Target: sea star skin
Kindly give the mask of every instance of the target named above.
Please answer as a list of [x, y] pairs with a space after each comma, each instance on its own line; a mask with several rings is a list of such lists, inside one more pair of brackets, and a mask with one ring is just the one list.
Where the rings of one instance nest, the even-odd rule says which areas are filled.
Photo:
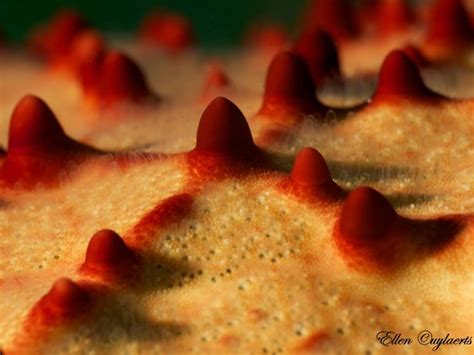
[[[131, 319], [118, 321], [116, 317], [120, 315], [116, 308], [123, 302], [123, 297], [147, 314], [154, 308], [157, 301], [161, 310], [165, 309], [168, 317], [175, 316], [175, 312], [181, 312], [182, 322], [193, 314], [200, 315], [197, 319], [206, 318], [213, 319], [219, 309], [224, 310], [229, 318], [238, 317], [241, 311], [236, 306], [247, 308], [248, 317], [240, 320], [248, 327], [255, 327], [262, 323], [267, 324], [277, 332], [282, 331], [299, 317], [294, 318], [288, 314], [278, 316], [284, 318], [274, 322], [282, 325], [274, 324], [269, 319], [268, 300], [264, 298], [261, 302], [251, 302], [248, 306], [235, 304], [235, 297], [230, 294], [243, 292], [237, 284], [241, 279], [245, 280], [245, 274], [249, 275], [261, 281], [254, 285], [255, 281], [247, 280], [247, 286], [242, 286], [244, 291], [248, 286], [250, 293], [250, 299], [256, 296], [255, 292], [270, 291], [271, 301], [281, 305], [277, 309], [285, 309], [281, 303], [286, 304], [292, 300], [293, 307], [303, 307], [300, 312], [313, 302], [314, 292], [321, 297], [327, 290], [321, 286], [324, 290], [315, 291], [310, 285], [316, 275], [321, 275], [322, 267], [328, 262], [327, 258], [331, 255], [339, 261], [338, 266], [342, 274], [347, 274], [361, 280], [362, 284], [377, 287], [380, 280], [386, 277], [394, 278], [404, 286], [404, 292], [400, 295], [406, 303], [406, 299], [414, 287], [428, 287], [424, 282], [416, 286], [417, 282], [409, 287], [404, 284], [408, 281], [401, 276], [395, 277], [395, 275], [409, 275], [414, 267], [417, 272], [425, 268], [427, 273], [434, 265], [452, 263], [453, 258], [444, 255], [456, 245], [457, 262], [453, 265], [461, 264], [470, 256], [462, 251], [460, 245], [469, 242], [465, 239], [472, 233], [473, 224], [472, 218], [464, 217], [457, 217], [460, 221], [458, 226], [448, 226], [452, 231], [454, 240], [448, 239], [442, 249], [436, 248], [432, 251], [430, 247], [435, 245], [432, 241], [428, 243], [428, 249], [415, 249], [417, 257], [426, 254], [425, 265], [414, 263], [412, 254], [404, 254], [403, 263], [388, 271], [377, 264], [373, 265], [369, 259], [369, 272], [365, 269], [360, 270], [360, 259], [355, 266], [350, 260], [359, 260], [347, 257], [347, 251], [339, 246], [336, 239], [332, 237], [331, 225], [336, 226], [342, 199], [331, 201], [319, 200], [312, 202], [302, 202], [285, 196], [270, 186], [278, 186], [278, 181], [282, 182], [287, 178], [280, 173], [264, 172], [245, 172], [245, 167], [241, 171], [233, 169], [230, 175], [226, 173], [215, 176], [211, 179], [198, 179], [198, 187], [193, 180], [200, 175], [190, 174], [197, 167], [179, 155], [168, 159], [177, 160], [178, 164], [175, 169], [180, 165], [184, 171], [191, 169], [187, 174], [189, 179], [180, 189], [189, 190], [192, 195], [176, 195], [157, 203], [151, 215], [147, 213], [141, 218], [130, 224], [129, 231], [124, 233], [124, 241], [130, 243], [137, 252], [141, 254], [142, 262], [140, 272], [143, 278], [139, 281], [134, 278], [110, 283], [99, 280], [95, 276], [89, 277], [80, 271], [79, 267], [82, 262], [76, 257], [76, 264], [69, 274], [82, 284], [90, 284], [89, 291], [95, 298], [95, 302], [101, 304], [95, 307], [90, 302], [90, 311], [83, 314], [77, 321], [73, 318], [60, 327], [56, 324], [47, 326], [40, 322], [33, 331], [30, 324], [38, 324], [29, 318], [37, 318], [38, 311], [32, 310], [25, 323], [25, 330], [18, 333], [14, 336], [12, 352], [34, 350], [53, 351], [63, 349], [66, 342], [68, 351], [74, 351], [74, 346], [87, 347], [83, 341], [92, 342], [91, 346], [96, 349], [99, 339], [106, 335], [102, 333], [95, 341], [91, 336], [101, 329], [91, 328], [92, 324], [121, 324], [117, 330], [121, 335], [116, 338], [112, 338], [116, 346], [133, 343], [135, 350], [136, 342], [129, 343], [122, 332], [127, 329], [150, 335], [156, 331], [163, 335], [159, 337], [176, 338], [176, 345], [171, 345], [170, 341], [160, 343], [162, 352], [172, 348], [184, 351], [222, 351], [229, 346], [236, 351], [249, 349], [257, 344], [256, 340], [248, 339], [248, 335], [233, 329], [231, 325], [219, 329], [215, 341], [211, 341], [213, 337], [205, 341], [199, 340], [192, 348], [185, 346], [186, 342], [178, 341], [178, 339], [189, 337], [188, 341], [195, 344], [193, 336], [207, 333], [199, 326], [200, 322], [194, 323], [193, 327], [198, 327], [203, 333], [196, 333], [185, 326], [168, 321], [164, 318], [150, 319], [138, 324]], [[322, 347], [338, 348], [342, 341], [335, 335], [339, 333], [333, 329], [333, 335], [326, 324], [337, 324], [342, 319], [330, 317], [323, 329], [307, 321], [309, 329], [294, 333], [289, 341], [281, 346], [289, 351], [299, 351], [306, 346], [313, 350]], [[250, 231], [254, 230], [251, 224], [247, 223], [245, 215], [263, 222], [269, 218], [273, 221], [279, 220], [279, 224], [269, 237], [263, 235], [256, 239], [251, 238], [244, 243], [250, 244], [242, 249], [243, 260], [231, 258], [227, 259], [225, 255], [232, 256], [233, 252], [228, 255], [226, 250], [230, 251], [240, 243], [237, 236], [233, 233], [224, 239], [227, 243], [221, 244], [222, 233], [226, 234], [237, 228], [244, 228]], [[369, 303], [360, 294], [355, 301], [347, 293], [343, 280], [325, 275], [323, 279], [330, 280], [333, 286], [341, 287], [341, 291], [333, 302], [337, 302], [339, 308], [349, 307], [351, 316], [355, 319], [366, 316], [374, 312], [385, 313], [376, 307], [383, 307], [380, 300], [376, 302], [370, 300], [370, 307], [368, 311], [356, 310], [361, 307], [360, 302]], [[153, 292], [147, 297], [152, 297], [153, 302], [144, 304], [139, 298], [146, 288], [159, 286], [152, 276], [156, 269], [157, 257], [160, 267], [166, 267], [158, 284], [164, 283], [163, 288], [171, 287], [168, 292]], [[240, 201], [237, 206], [244, 209], [242, 218], [239, 212], [233, 219], [226, 221], [223, 226], [214, 230], [215, 220], [229, 204], [229, 198], [235, 202]], [[185, 256], [187, 261], [197, 263], [197, 274], [191, 270], [175, 275], [170, 268], [179, 267], [179, 263], [176, 259], [176, 255]], [[227, 296], [217, 304], [213, 304], [202, 288], [216, 289], [218, 282], [220, 291], [225, 286]], [[186, 298], [181, 300], [185, 306], [174, 311], [166, 294], [170, 292], [176, 297], [182, 291], [191, 293], [190, 299]], [[429, 240], [436, 237], [436, 231], [428, 224], [424, 225], [420, 223], [417, 229], [418, 238]], [[289, 294], [284, 292], [286, 283], [291, 281], [302, 288], [302, 294], [298, 293], [298, 302]], [[210, 257], [203, 258], [203, 253], [209, 245], [219, 246], [219, 255], [226, 260], [223, 265], [212, 257], [216, 252], [211, 250]], [[195, 242], [189, 231], [195, 230], [187, 228], [198, 221], [205, 221], [212, 223], [203, 230], [198, 230]], [[443, 304], [443, 297], [429, 293], [424, 301], [438, 305]], [[70, 330], [77, 334], [83, 334], [84, 338], [69, 344], [68, 335]], [[466, 271], [461, 272], [455, 266], [451, 277], [467, 277]], [[314, 341], [315, 333], [325, 333], [324, 342]], [[316, 251], [322, 247], [321, 243], [327, 244], [326, 250], [328, 255], [323, 256]], [[311, 223], [311, 227], [303, 225], [296, 227], [304, 220], [308, 222], [315, 219], [315, 212], [318, 217]], [[208, 208], [214, 217], [210, 219], [202, 218]], [[273, 291], [266, 289], [275, 282], [279, 286]], [[413, 312], [417, 312], [423, 303], [415, 303]], [[261, 199], [269, 206], [273, 206], [270, 211], [263, 207]], [[294, 212], [288, 214], [288, 211], [298, 211], [297, 216], [307, 216], [294, 219]], [[204, 303], [213, 308], [214, 312], [208, 313]], [[255, 275], [255, 269], [256, 264], [263, 270]], [[322, 305], [312, 305], [318, 310], [313, 314], [318, 314]], [[297, 345], [300, 337], [304, 338], [303, 345]], [[327, 232], [314, 234], [314, 229], [322, 230]], [[172, 212], [176, 207], [179, 218], [173, 219], [176, 213]], [[402, 306], [396, 303], [387, 306], [397, 308]], [[305, 275], [302, 280], [295, 279], [296, 275]], [[255, 255], [258, 250], [266, 251], [271, 254], [262, 253]], [[456, 330], [459, 325], [456, 320], [452, 325]], [[182, 235], [178, 240], [174, 240], [171, 235], [177, 236]], [[344, 343], [345, 350], [351, 347], [348, 343]], [[138, 173], [142, 176], [143, 169], [137, 169]], [[318, 239], [323, 235], [327, 235], [329, 239], [324, 238]], [[182, 243], [186, 243], [191, 250], [187, 246], [183, 249]], [[49, 274], [43, 269], [41, 274]], [[168, 299], [164, 304], [161, 298]], [[152, 249], [158, 254], [153, 256]], [[282, 270], [294, 270], [289, 273]], [[110, 348], [111, 352], [119, 348]], [[282, 242], [285, 247], [278, 246]], [[459, 298], [463, 294], [456, 293]], [[166, 221], [171, 219], [171, 225]], [[224, 267], [225, 272], [219, 271]], [[430, 289], [435, 285], [429, 284]], [[159, 208], [164, 204], [166, 208]], [[249, 274], [250, 268], [254, 271]], [[249, 200], [253, 202], [248, 206]], [[196, 222], [183, 222], [189, 220]], [[264, 228], [261, 233], [266, 233]], [[171, 260], [165, 261], [170, 256]], [[384, 322], [389, 322], [390, 317]], [[314, 215], [311, 219], [308, 215]], [[323, 220], [331, 223], [324, 222], [320, 225]], [[276, 242], [271, 238], [277, 238]], [[299, 270], [295, 274], [294, 269]], [[273, 229], [268, 225], [269, 230]], [[219, 305], [223, 300], [224, 304]], [[297, 229], [298, 234], [294, 234]], [[93, 329], [93, 333], [88, 333]]]
[[[232, 84], [237, 88], [255, 87], [236, 94], [236, 99], [213, 98], [204, 109], [198, 104], [202, 86], [197, 78], [185, 76], [193, 95], [183, 99], [181, 90], [164, 96], [158, 105], [141, 105], [130, 99], [100, 112], [80, 109], [84, 103], [79, 82], [21, 59], [14, 69], [22, 85], [12, 82], [12, 93], [0, 92], [7, 104], [0, 112], [1, 132], [7, 133], [12, 112], [27, 83], [35, 83], [37, 96], [26, 97], [35, 109], [21, 116], [47, 118], [45, 126], [58, 137], [47, 154], [63, 152], [62, 142], [73, 141], [84, 150], [87, 159], [61, 158], [66, 171], [54, 171], [40, 184], [0, 184], [0, 294], [0, 347], [6, 354], [99, 352], [106, 353], [388, 353], [375, 335], [386, 328], [414, 338], [425, 328], [437, 336], [469, 337], [473, 332], [472, 296], [474, 292], [472, 240], [474, 227], [472, 100], [451, 100], [428, 88], [414, 61], [401, 51], [388, 53], [372, 101], [351, 113], [329, 122], [327, 113], [316, 118], [293, 111], [277, 139], [267, 140], [272, 121], [257, 122], [265, 73], [271, 58], [259, 69], [247, 63], [244, 54]], [[2, 169], [16, 147], [35, 142], [37, 128], [13, 134], [1, 159]], [[403, 349], [410, 353], [432, 353], [432, 347], [415, 344]], [[149, 74], [150, 92], [167, 92], [155, 83], [168, 81]], [[9, 53], [0, 59], [0, 70], [19, 57]], [[169, 143], [166, 139], [171, 131], [185, 143]], [[138, 63], [147, 74], [153, 70], [144, 59]], [[470, 346], [455, 346], [458, 353], [470, 353]], [[55, 97], [58, 88], [64, 88], [64, 102]], [[97, 117], [101, 117], [106, 133], [97, 129]], [[450, 353], [454, 346], [443, 345], [438, 352]], [[151, 138], [145, 150], [135, 150]]]

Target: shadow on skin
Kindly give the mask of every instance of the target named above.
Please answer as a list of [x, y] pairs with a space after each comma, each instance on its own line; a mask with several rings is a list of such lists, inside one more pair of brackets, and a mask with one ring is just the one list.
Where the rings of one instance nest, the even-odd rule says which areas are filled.
[[389, 200], [391, 204], [394, 208], [403, 208], [411, 205], [412, 204], [418, 205], [427, 203], [432, 201], [435, 199], [435, 195], [422, 194], [406, 193], [398, 193], [400, 194], [385, 195]]
[[[336, 161], [326, 160], [333, 179], [345, 182], [353, 182], [364, 177], [363, 184], [382, 182], [390, 180], [412, 177], [418, 173], [418, 170], [414, 168], [406, 166], [385, 166], [363, 163], [352, 163]], [[294, 160], [294, 155], [274, 153], [268, 153], [273, 168], [288, 173], [291, 171]]]
[[368, 75], [363, 77], [347, 78], [335, 78], [330, 80], [318, 89], [317, 95], [322, 102], [330, 107], [335, 107], [344, 110], [353, 110], [360, 109], [370, 99], [374, 92], [376, 87], [377, 79], [377, 75], [369, 76]]
[[149, 293], [174, 288], [182, 287], [192, 282], [202, 275], [202, 271], [196, 266], [186, 260], [158, 255], [146, 254], [142, 254], [142, 276], [140, 280], [133, 289], [140, 293]]
[[352, 182], [364, 178], [363, 182], [364, 184], [371, 183], [383, 182], [398, 179], [408, 178], [417, 174], [418, 170], [411, 167], [405, 166], [383, 165], [385, 166], [363, 163], [354, 163], [331, 161], [327, 161], [329, 168], [334, 179], [346, 182]]
[[465, 221], [460, 217], [443, 217], [424, 221], [413, 221], [413, 228], [414, 234], [423, 233], [424, 237], [419, 240], [420, 249], [424, 250], [428, 254], [433, 254], [441, 251], [461, 233], [465, 227]]
[[83, 319], [79, 319], [75, 322], [64, 327], [50, 329], [49, 333], [42, 335], [42, 339], [32, 338], [32, 348], [36, 354], [38, 349], [50, 346], [54, 348], [59, 346], [63, 347], [66, 339], [83, 349], [83, 353], [94, 349], [97, 354], [110, 354], [110, 346], [115, 346], [116, 351], [121, 347], [128, 345], [133, 345], [137, 342], [147, 342], [170, 341], [190, 332], [190, 327], [183, 323], [157, 320], [147, 316], [145, 312], [153, 314], [161, 314], [141, 307], [142, 302], [137, 302], [138, 298], [132, 295], [126, 289], [120, 288], [109, 293], [101, 294], [94, 303], [92, 312], [85, 314]]
[[389, 233], [383, 238], [368, 244], [350, 244], [341, 239], [339, 241], [339, 247], [346, 256], [349, 264], [360, 271], [371, 272], [375, 271], [392, 274], [404, 270], [411, 264], [421, 263], [447, 250], [454, 244], [466, 225], [466, 219], [462, 216], [448, 216], [439, 218], [424, 220], [401, 218], [390, 227]]
[[189, 326], [177, 322], [159, 321], [152, 319], [139, 310], [134, 301], [120, 293], [114, 293], [103, 300], [97, 309], [97, 313], [95, 314], [93, 324], [86, 325], [88, 334], [86, 334], [93, 344], [91, 348], [97, 348], [123, 340], [127, 343], [131, 343], [135, 341], [160, 341], [171, 340], [190, 332]]

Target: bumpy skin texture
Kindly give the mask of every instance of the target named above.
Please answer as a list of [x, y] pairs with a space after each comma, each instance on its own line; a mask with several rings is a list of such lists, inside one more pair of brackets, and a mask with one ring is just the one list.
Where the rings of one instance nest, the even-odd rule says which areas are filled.
[[[436, 63], [423, 73], [410, 56], [399, 51], [382, 53], [371, 70], [380, 76], [375, 92], [367, 91], [368, 105], [336, 114], [316, 99], [314, 81], [303, 60], [291, 51], [268, 57], [263, 54], [233, 53], [225, 64], [232, 81], [231, 98], [219, 97], [201, 105], [205, 57], [184, 57], [186, 65], [177, 65], [175, 54], [151, 53], [134, 43], [122, 43], [153, 89], [164, 94], [161, 105], [144, 105], [128, 98], [152, 92], [124, 84], [120, 102], [96, 111], [85, 105], [80, 83], [73, 75], [63, 76], [16, 54], [0, 55], [0, 74], [12, 88], [1, 92], [0, 125], [6, 151], [1, 155], [0, 222], [0, 347], [6, 354], [95, 353], [279, 353], [302, 354], [325, 353], [431, 353], [434, 346], [417, 344], [416, 336], [426, 328], [436, 337], [467, 338], [474, 334], [472, 251], [474, 228], [472, 100], [453, 100], [438, 94], [427, 83], [440, 82], [455, 92], [471, 88], [468, 78], [455, 89], [449, 74], [430, 77]], [[408, 346], [383, 346], [375, 337], [382, 330], [392, 330], [415, 340]], [[337, 46], [342, 59], [356, 48], [375, 56], [365, 42]], [[472, 353], [472, 346], [443, 344], [436, 353]], [[25, 170], [12, 169], [9, 161], [21, 155]], [[335, 101], [346, 99], [347, 91], [333, 93]], [[29, 86], [35, 87], [35, 95], [21, 99]], [[133, 69], [129, 80], [144, 83]], [[341, 64], [341, 74], [357, 67]]]

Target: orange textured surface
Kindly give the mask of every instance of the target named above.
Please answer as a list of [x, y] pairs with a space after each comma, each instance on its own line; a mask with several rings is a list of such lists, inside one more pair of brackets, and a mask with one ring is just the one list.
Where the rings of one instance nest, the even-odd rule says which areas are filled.
[[[415, 339], [425, 329], [441, 339], [447, 335], [460, 341], [441, 344], [435, 353], [472, 353], [474, 288], [472, 239], [474, 235], [473, 45], [461, 1], [437, 0], [423, 24], [417, 11], [402, 1], [377, 1], [379, 17], [364, 16], [364, 27], [356, 21], [357, 10], [344, 1], [313, 2], [307, 18], [292, 44], [278, 26], [250, 34], [250, 46], [208, 54], [198, 47], [190, 22], [177, 14], [157, 13], [144, 21], [138, 38], [110, 38], [95, 31], [76, 12], [63, 12], [33, 34], [29, 49], [6, 48], [0, 52], [0, 75], [7, 84], [0, 87], [0, 179], [0, 350], [6, 354], [98, 353], [157, 354], [272, 354], [361, 353], [365, 354], [430, 353], [436, 344], [423, 345]], [[391, 330], [413, 340], [413, 344], [385, 346], [376, 335]], [[456, 14], [458, 25], [446, 14]], [[40, 55], [33, 59], [27, 49]]]

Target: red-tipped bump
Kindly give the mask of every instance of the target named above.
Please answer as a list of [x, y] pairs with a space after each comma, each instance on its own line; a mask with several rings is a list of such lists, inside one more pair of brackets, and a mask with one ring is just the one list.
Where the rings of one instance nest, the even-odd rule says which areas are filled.
[[314, 83], [319, 84], [329, 77], [340, 74], [339, 57], [337, 48], [331, 37], [326, 32], [318, 30], [303, 33], [296, 42], [294, 46], [294, 51], [304, 59], [311, 73]]
[[139, 102], [145, 99], [153, 97], [143, 74], [141, 70], [136, 63], [123, 53], [112, 51], [105, 56], [102, 66], [100, 84], [100, 96], [99, 100], [105, 104], [109, 105], [126, 101]]
[[391, 226], [395, 221], [397, 217], [396, 212], [385, 197], [374, 189], [367, 187], [359, 187], [350, 193], [344, 202], [340, 216], [339, 227], [340, 236], [346, 241], [358, 245], [365, 245], [369, 246], [373, 243], [384, 238], [387, 234]]
[[233, 156], [251, 153], [257, 149], [254, 143], [250, 129], [244, 116], [238, 107], [229, 100], [222, 97], [217, 97], [206, 108], [203, 113], [198, 127], [195, 151], [213, 154], [226, 155], [231, 155]]
[[15, 108], [10, 122], [8, 148], [7, 156], [0, 170], [0, 180], [8, 185], [16, 185], [17, 183], [25, 188], [30, 188], [39, 183], [49, 185], [55, 185], [59, 183], [59, 174], [62, 170], [66, 170], [70, 161], [78, 163], [86, 159], [87, 154], [95, 154], [100, 152], [74, 141], [66, 135], [53, 113], [44, 101], [32, 95], [28, 95], [21, 99]]
[[191, 24], [186, 18], [178, 14], [172, 13], [153, 13], [144, 19], [140, 32], [143, 39], [148, 42], [159, 46], [172, 52], [176, 52], [191, 47], [195, 42], [195, 38]]
[[432, 10], [426, 38], [427, 45], [431, 45], [454, 49], [468, 45], [473, 43], [474, 37], [474, 31], [471, 26], [468, 14], [461, 0], [438, 0]]
[[83, 30], [88, 27], [87, 23], [81, 15], [72, 10], [65, 10], [60, 12], [44, 27], [40, 29], [33, 34], [32, 42], [33, 50], [50, 60], [57, 60], [67, 55], [76, 36]]
[[77, 71], [80, 70], [80, 66], [90, 61], [97, 56], [105, 54], [106, 48], [106, 44], [104, 40], [101, 35], [97, 32], [93, 30], [85, 30], [78, 35], [74, 41], [72, 45], [71, 54], [71, 58], [73, 69]]
[[323, 156], [316, 150], [312, 148], [303, 148], [298, 154], [295, 159], [291, 173], [291, 179], [298, 184], [304, 186], [316, 186], [328, 183], [332, 181], [332, 179], [328, 168]]
[[72, 62], [73, 68], [85, 95], [93, 99], [100, 96], [99, 85], [100, 87], [100, 78], [103, 61], [106, 54], [106, 45], [104, 40], [96, 31], [88, 30], [80, 34], [74, 42], [72, 50]]
[[297, 197], [311, 201], [318, 200], [319, 202], [326, 201], [339, 200], [345, 196], [345, 192], [333, 181], [324, 157], [316, 150], [312, 148], [303, 148], [297, 155], [293, 164], [289, 181], [284, 181], [281, 186], [285, 190], [297, 195]]
[[273, 113], [276, 109], [279, 113], [287, 111], [294, 113], [302, 113], [306, 114], [325, 113], [325, 109], [323, 105], [318, 102], [315, 95], [315, 86], [312, 80], [311, 75], [305, 62], [297, 55], [291, 52], [286, 51], [277, 54], [271, 63], [267, 72], [263, 102], [260, 113], [264, 114], [269, 113]]
[[230, 80], [226, 74], [218, 64], [214, 64], [210, 66], [210, 67], [207, 73], [205, 80], [201, 97], [204, 100], [217, 96], [214, 94], [218, 93], [226, 88], [230, 85]]
[[134, 254], [127, 246], [119, 235], [112, 230], [104, 229], [94, 234], [89, 243], [86, 254], [86, 258], [82, 268], [85, 270], [92, 270], [108, 272], [109, 271], [128, 271], [124, 269], [130, 269], [134, 262]]
[[384, 60], [379, 76], [377, 88], [373, 100], [375, 102], [385, 102], [400, 99], [416, 99], [425, 100], [442, 98], [441, 96], [428, 89], [424, 83], [417, 66], [403, 51], [397, 50], [393, 50]]
[[36, 153], [58, 151], [68, 148], [72, 141], [65, 133], [51, 110], [45, 102], [39, 98], [32, 95], [25, 95], [18, 103], [14, 109], [10, 123], [8, 146], [8, 155], [19, 153]]
[[308, 23], [307, 28], [310, 30], [320, 28], [330, 33], [332, 37], [339, 41], [355, 37], [358, 33], [358, 31], [352, 6], [348, 0], [314, 0], [308, 16]]
[[90, 301], [90, 298], [86, 290], [74, 282], [67, 278], [61, 278], [56, 281], [48, 293], [44, 296], [43, 296], [34, 309], [44, 322], [49, 323], [55, 323], [64, 320], [68, 320], [83, 313]]
[[265, 25], [255, 25], [250, 28], [245, 38], [245, 42], [251, 47], [261, 50], [265, 52], [273, 52], [282, 48], [289, 42], [289, 38], [286, 30], [282, 27], [278, 25], [274, 24], [269, 24]]
[[399, 32], [407, 29], [414, 21], [414, 14], [407, 0], [382, 0], [378, 6], [377, 16], [378, 22], [378, 30], [381, 35], [386, 35]]

